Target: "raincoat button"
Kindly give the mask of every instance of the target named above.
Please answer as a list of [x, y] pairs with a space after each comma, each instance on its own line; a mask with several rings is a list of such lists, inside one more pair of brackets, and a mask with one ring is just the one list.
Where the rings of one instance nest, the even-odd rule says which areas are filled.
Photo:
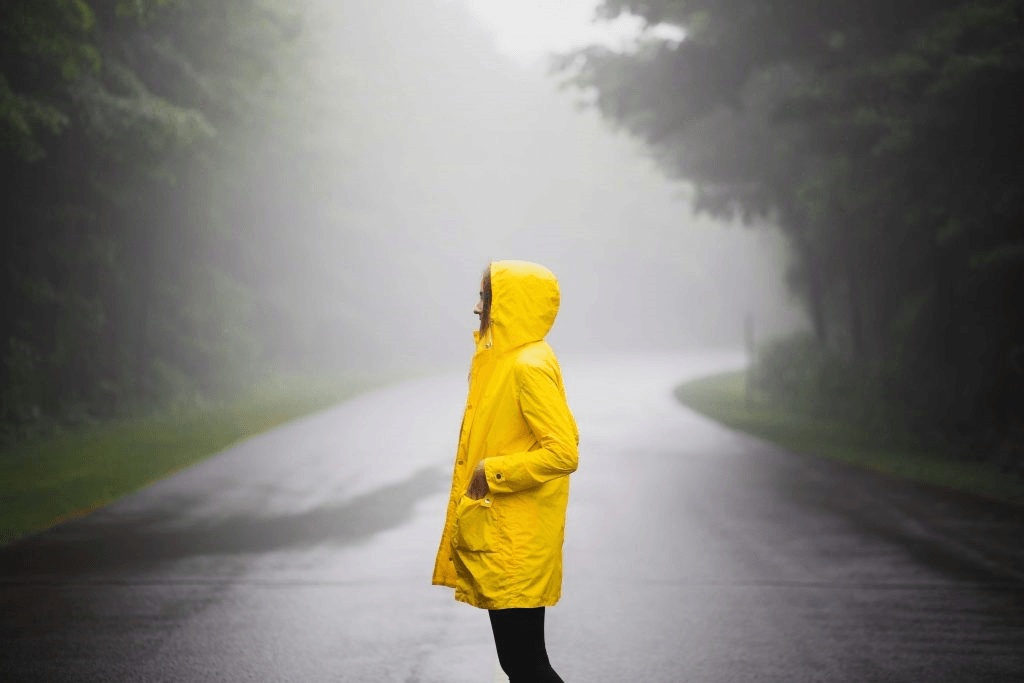
[[461, 465], [464, 464], [464, 460], [460, 460], [462, 459], [458, 460], [457, 464]]
[[502, 475], [501, 473], [497, 473], [496, 472], [495, 477], [497, 480], [501, 480], [502, 479]]

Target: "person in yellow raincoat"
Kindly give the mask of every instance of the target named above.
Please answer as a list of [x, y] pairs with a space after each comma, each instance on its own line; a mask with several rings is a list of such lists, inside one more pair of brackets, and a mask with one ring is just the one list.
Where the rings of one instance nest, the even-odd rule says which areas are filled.
[[489, 611], [499, 662], [512, 683], [562, 681], [549, 664], [544, 641], [544, 608], [556, 604], [561, 592], [564, 527], [570, 474], [577, 469], [579, 432], [568, 407], [557, 357], [545, 340], [559, 309], [560, 293], [556, 277], [545, 267], [522, 261], [493, 261], [484, 274], [476, 313], [480, 316], [468, 396], [459, 439], [445, 524], [433, 574], [433, 584], [455, 588], [455, 599]]

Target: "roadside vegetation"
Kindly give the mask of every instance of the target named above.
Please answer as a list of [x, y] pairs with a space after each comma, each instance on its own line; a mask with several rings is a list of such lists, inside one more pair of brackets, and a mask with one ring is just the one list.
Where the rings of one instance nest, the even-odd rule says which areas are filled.
[[895, 426], [898, 420], [891, 420], [888, 426], [868, 427], [869, 423], [855, 418], [851, 412], [845, 417], [776, 395], [748, 380], [757, 377], [756, 370], [730, 372], [688, 382], [676, 387], [675, 395], [680, 402], [728, 427], [754, 435], [796, 452], [822, 457], [896, 476], [1000, 500], [1024, 504], [1024, 478], [1015, 473], [1007, 463], [999, 463], [986, 452], [972, 456], [937, 438], [900, 432]]
[[29, 440], [0, 453], [0, 545], [20, 536], [87, 513], [217, 453], [238, 442], [294, 419], [327, 408], [379, 383], [369, 379], [314, 379], [277, 377], [227, 401], [199, 403], [152, 416], [86, 426]]

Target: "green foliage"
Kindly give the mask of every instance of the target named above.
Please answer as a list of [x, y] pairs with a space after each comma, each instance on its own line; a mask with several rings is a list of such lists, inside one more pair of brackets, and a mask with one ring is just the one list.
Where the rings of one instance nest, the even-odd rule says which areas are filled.
[[681, 44], [650, 45], [632, 55], [594, 46], [563, 58], [559, 65], [575, 85], [595, 92], [595, 104], [607, 118], [647, 143], [668, 174], [694, 185], [696, 209], [723, 216], [762, 217], [776, 222], [791, 240], [794, 261], [789, 280], [806, 304], [816, 337], [792, 347], [809, 356], [817, 383], [839, 382], [832, 393], [850, 393], [862, 404], [873, 395], [890, 397], [902, 419], [932, 424], [958, 439], [1010, 426], [1024, 410], [1024, 381], [1009, 368], [1013, 349], [1024, 343], [1024, 272], [1020, 258], [1024, 224], [1024, 127], [1020, 123], [1024, 69], [1024, 3], [1020, 0], [914, 0], [849, 2], [721, 0], [605, 0], [602, 16], [634, 12], [650, 24], [669, 21], [686, 31]]
[[375, 384], [367, 378], [297, 377], [277, 376], [224, 402], [181, 405], [175, 411], [148, 418], [80, 428], [66, 433], [33, 439], [0, 453], [0, 545], [30, 531], [42, 529], [68, 518], [81, 515], [210, 456], [239, 441], [258, 434], [297, 417], [327, 408]]
[[236, 248], [241, 234], [225, 221], [226, 208], [216, 197], [232, 189], [226, 176], [256, 115], [269, 109], [284, 70], [281, 60], [295, 34], [294, 11], [264, 0], [9, 0], [0, 5], [0, 165], [5, 211], [0, 348], [3, 402], [0, 408], [0, 441], [16, 441], [57, 427], [149, 411], [199, 394], [218, 395], [250, 380], [261, 352], [249, 326], [258, 291], [229, 271], [216, 255]]
[[1013, 244], [1005, 244], [996, 248], [973, 254], [970, 260], [970, 264], [973, 269], [984, 270], [997, 267], [1016, 268], [1024, 267], [1024, 242]]
[[860, 430], [866, 443], [923, 449], [946, 450], [949, 446], [938, 431], [918, 414], [914, 413], [914, 403], [902, 400], [892, 389], [902, 378], [895, 376], [894, 369], [876, 361], [842, 357], [820, 345], [812, 335], [798, 334], [791, 337], [772, 341], [761, 348], [747, 376], [748, 386], [772, 402], [813, 419], [838, 421]]
[[92, 39], [96, 21], [92, 7], [83, 0], [7, 0], [0, 7], [0, 100], [0, 153], [10, 153], [23, 160], [36, 161], [46, 154], [39, 136], [59, 133], [71, 122], [59, 94], [67, 83], [100, 69], [101, 55]]
[[146, 21], [153, 17], [156, 11], [161, 7], [177, 0], [117, 0], [115, 7], [115, 12], [118, 17], [134, 17], [142, 21]]
[[676, 398], [688, 407], [733, 429], [744, 431], [798, 453], [821, 457], [895, 476], [1019, 504], [1024, 503], [1024, 479], [1007, 475], [1007, 469], [994, 462], [979, 462], [950, 456], [941, 449], [888, 443], [863, 425], [840, 419], [830, 419], [811, 415], [747, 386], [744, 372], [735, 372], [700, 379], [678, 386], [675, 391]]

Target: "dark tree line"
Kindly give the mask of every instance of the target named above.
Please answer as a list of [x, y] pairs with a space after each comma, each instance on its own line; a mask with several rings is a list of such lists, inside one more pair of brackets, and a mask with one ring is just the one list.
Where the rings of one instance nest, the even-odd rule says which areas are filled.
[[[0, 422], [5, 440], [17, 439], [42, 424], [83, 416], [105, 418], [164, 403], [181, 395], [218, 389], [243, 374], [258, 356], [250, 330], [260, 300], [257, 283], [248, 281], [246, 263], [226, 256], [243, 250], [245, 230], [234, 230], [229, 204], [240, 180], [228, 172], [248, 150], [241, 140], [263, 123], [280, 77], [278, 59], [296, 32], [296, 19], [274, 3], [249, 0], [5, 0], [0, 7], [0, 186], [4, 231], [0, 336], [2, 404]], [[248, 159], [252, 168], [268, 160]]]
[[906, 427], [937, 432], [964, 445], [994, 433], [1020, 458], [1024, 400], [1024, 3], [1019, 0], [867, 0], [860, 2], [805, 0], [605, 0], [600, 12], [607, 18], [629, 11], [653, 25], [663, 22], [683, 28], [686, 37], [679, 44], [651, 41], [630, 55], [595, 46], [565, 57], [560, 65], [578, 86], [593, 93], [596, 105], [609, 120], [645, 141], [669, 174], [693, 184], [696, 207], [715, 215], [774, 220], [786, 234], [794, 253], [789, 282], [805, 304], [816, 342], [791, 355], [791, 363], [813, 365], [812, 353], [825, 353], [853, 379], [837, 389], [859, 391], [881, 411], [898, 412]]

